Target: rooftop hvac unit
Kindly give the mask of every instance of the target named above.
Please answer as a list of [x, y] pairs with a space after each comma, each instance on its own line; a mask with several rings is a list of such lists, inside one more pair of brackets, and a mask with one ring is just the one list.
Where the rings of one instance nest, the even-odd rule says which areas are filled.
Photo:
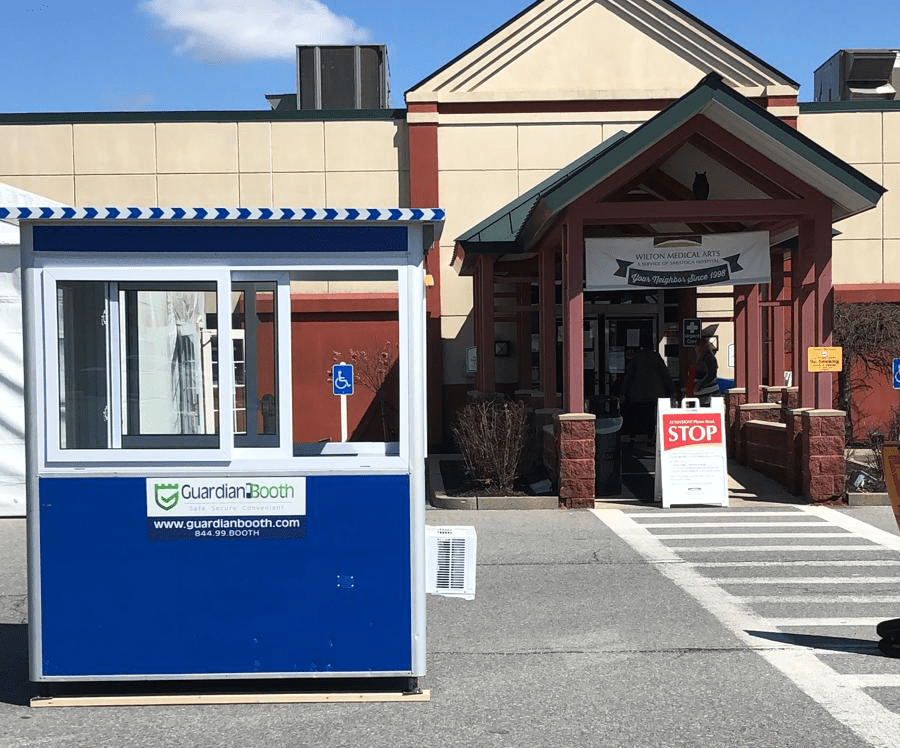
[[820, 101], [897, 100], [900, 89], [900, 53], [896, 50], [870, 49], [859, 49], [855, 50], [840, 50], [814, 72], [815, 100]]
[[297, 89], [296, 108], [302, 110], [339, 110], [384, 109], [390, 107], [389, 73], [386, 45], [328, 46], [313, 46], [297, 45]]
[[426, 593], [471, 600], [475, 598], [476, 558], [477, 537], [474, 527], [466, 526], [426, 526]]

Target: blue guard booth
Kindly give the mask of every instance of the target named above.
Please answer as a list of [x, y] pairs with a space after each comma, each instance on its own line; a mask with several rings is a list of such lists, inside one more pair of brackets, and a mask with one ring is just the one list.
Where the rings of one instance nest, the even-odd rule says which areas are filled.
[[[292, 678], [418, 678], [425, 673], [424, 486], [425, 430], [425, 250], [440, 236], [442, 210], [100, 209], [0, 209], [0, 215], [21, 220], [27, 429], [30, 669], [34, 681], [67, 681]], [[354, 395], [338, 394], [331, 367], [341, 362], [340, 389], [355, 376]], [[339, 300], [340, 315], [319, 313]], [[385, 343], [378, 350], [364, 346], [366, 340]]]

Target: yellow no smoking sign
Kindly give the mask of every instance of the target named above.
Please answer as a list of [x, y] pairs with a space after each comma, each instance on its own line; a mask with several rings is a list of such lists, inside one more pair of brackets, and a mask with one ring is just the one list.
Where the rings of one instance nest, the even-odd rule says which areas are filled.
[[818, 372], [841, 371], [842, 367], [842, 347], [808, 347], [808, 372]]

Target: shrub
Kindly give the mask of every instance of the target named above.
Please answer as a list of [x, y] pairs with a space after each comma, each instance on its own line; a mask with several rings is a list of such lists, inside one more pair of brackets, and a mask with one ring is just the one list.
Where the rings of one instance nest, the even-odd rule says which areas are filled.
[[452, 431], [455, 442], [463, 457], [467, 475], [482, 488], [504, 493], [512, 491], [526, 443], [527, 424], [527, 409], [524, 402], [497, 399], [468, 402], [459, 413]]
[[900, 441], [900, 408], [893, 407], [890, 420], [879, 429], [868, 432], [865, 449], [861, 450], [857, 463], [862, 468], [855, 468], [848, 463], [848, 490], [864, 491], [885, 491], [885, 479], [883, 459], [883, 451], [885, 443], [889, 441], [893, 442]]

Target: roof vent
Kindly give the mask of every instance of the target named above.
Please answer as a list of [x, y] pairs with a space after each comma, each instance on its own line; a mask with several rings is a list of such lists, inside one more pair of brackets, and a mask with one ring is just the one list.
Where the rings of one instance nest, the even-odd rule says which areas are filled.
[[870, 49], [858, 49], [856, 50], [841, 50], [816, 70], [814, 75], [815, 101], [892, 100], [900, 98], [900, 53], [896, 50]]
[[389, 72], [386, 46], [379, 45], [307, 46], [297, 45], [297, 87], [296, 108], [302, 110], [339, 110], [384, 109], [390, 108]]

